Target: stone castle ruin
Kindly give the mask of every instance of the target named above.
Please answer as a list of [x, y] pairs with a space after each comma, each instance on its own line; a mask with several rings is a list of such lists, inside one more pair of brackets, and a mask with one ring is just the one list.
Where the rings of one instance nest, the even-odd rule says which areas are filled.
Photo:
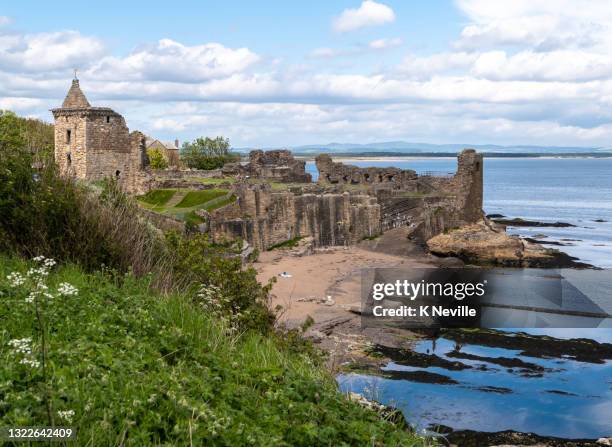
[[300, 160], [295, 159], [289, 150], [272, 150], [268, 151], [254, 150], [249, 153], [249, 162], [245, 165], [238, 163], [233, 163], [226, 165], [223, 169], [223, 173], [227, 175], [239, 175], [268, 180], [289, 183], [293, 182], [298, 183], [310, 183], [312, 179], [311, 175], [305, 172], [305, 162]]
[[[92, 107], [80, 88], [78, 79], [74, 79], [62, 106], [52, 110], [55, 121], [55, 159], [62, 174], [76, 179], [96, 181], [111, 177], [129, 194], [143, 194], [153, 188], [207, 189], [196, 177], [215, 177], [228, 179], [229, 196], [233, 195], [237, 200], [211, 212], [199, 210], [198, 214], [204, 221], [198, 230], [208, 232], [214, 241], [241, 238], [256, 248], [265, 249], [296, 238], [311, 237], [315, 246], [351, 245], [396, 227], [408, 227], [412, 236], [426, 240], [449, 229], [477, 222], [483, 218], [483, 171], [482, 156], [469, 148], [458, 154], [458, 167], [455, 175], [419, 175], [415, 171], [396, 168], [363, 168], [336, 162], [326, 153], [315, 158], [319, 175], [317, 183], [313, 183], [310, 174], [305, 171], [305, 161], [294, 158], [289, 150], [250, 151], [248, 163], [230, 163], [216, 171], [171, 170], [151, 172], [148, 167], [145, 136], [139, 131], [130, 132], [122, 116], [108, 107]], [[167, 216], [157, 215], [151, 220], [162, 227]], [[170, 226], [185, 225], [175, 220]]]
[[102, 180], [109, 177], [115, 178], [126, 191], [132, 193], [142, 193], [148, 190], [147, 158], [144, 134], [138, 131], [130, 132], [123, 117], [118, 113], [107, 107], [92, 107], [80, 88], [78, 79], [74, 79], [62, 106], [51, 110], [55, 123], [55, 160], [62, 174], [76, 179], [92, 181]]
[[[458, 170], [453, 176], [419, 175], [414, 171], [395, 168], [360, 168], [333, 162], [329, 155], [319, 155], [316, 160], [319, 176], [318, 184], [306, 182], [300, 187], [293, 187], [283, 191], [274, 191], [268, 183], [240, 183], [234, 186], [234, 194], [239, 198], [236, 202], [208, 215], [208, 231], [215, 240], [241, 238], [262, 250], [292, 239], [302, 237], [312, 237], [315, 246], [350, 245], [366, 238], [374, 237], [389, 229], [408, 225], [415, 237], [425, 240], [448, 229], [459, 227], [482, 219], [483, 181], [482, 156], [469, 148], [458, 155]], [[271, 181], [279, 178], [265, 173], [275, 172], [275, 167], [268, 166], [267, 170], [260, 173]], [[293, 178], [305, 178], [304, 166], [300, 165], [301, 171], [292, 172]], [[261, 158], [261, 150], [251, 154], [251, 160]], [[352, 186], [347, 190], [343, 188], [348, 185]]]

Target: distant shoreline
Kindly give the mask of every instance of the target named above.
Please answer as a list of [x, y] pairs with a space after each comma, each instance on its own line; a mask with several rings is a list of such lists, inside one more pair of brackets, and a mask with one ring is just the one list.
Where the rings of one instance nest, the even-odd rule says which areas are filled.
[[[352, 159], [360, 161], [397, 161], [414, 159], [433, 158], [456, 158], [458, 153], [422, 153], [372, 152], [356, 153], [346, 152], [340, 153], [326, 152], [333, 158], [348, 160]], [[600, 152], [588, 153], [556, 153], [552, 154], [530, 153], [506, 153], [482, 152], [484, 158], [535, 158], [546, 159], [569, 158], [612, 158], [612, 153], [608, 152], [604, 153]], [[319, 153], [295, 153], [294, 156], [301, 159], [314, 159]]]

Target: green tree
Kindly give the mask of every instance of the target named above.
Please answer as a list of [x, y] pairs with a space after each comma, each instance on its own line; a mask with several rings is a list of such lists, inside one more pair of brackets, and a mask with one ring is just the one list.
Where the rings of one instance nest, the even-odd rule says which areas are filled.
[[168, 163], [162, 152], [159, 148], [152, 148], [147, 150], [147, 154], [149, 158], [149, 163], [151, 168], [156, 170], [168, 168]]
[[208, 137], [200, 137], [191, 142], [185, 142], [181, 150], [181, 158], [186, 165], [191, 168], [208, 170], [220, 168], [227, 162], [235, 161], [238, 157], [230, 152], [230, 144], [229, 139], [219, 136], [213, 139]]
[[26, 147], [23, 129], [23, 119], [18, 117], [17, 115], [9, 111], [0, 111], [0, 151], [13, 151], [26, 148]]

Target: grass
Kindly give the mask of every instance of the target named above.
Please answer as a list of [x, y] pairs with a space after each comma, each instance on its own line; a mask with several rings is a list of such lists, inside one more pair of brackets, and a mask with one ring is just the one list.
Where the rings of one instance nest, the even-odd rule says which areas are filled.
[[[250, 332], [235, 336], [184, 294], [161, 295], [151, 291], [148, 277], [138, 279], [129, 274], [116, 276], [108, 272], [86, 273], [71, 265], [54, 270], [45, 281], [52, 299], [39, 297], [36, 303], [27, 303], [26, 298], [34, 285], [31, 280], [18, 287], [11, 286], [6, 276], [16, 271], [25, 276], [32, 263], [0, 255], [0, 426], [48, 426], [50, 414], [57, 425], [69, 425], [78, 428], [78, 438], [72, 445], [199, 445], [222, 446], [244, 445], [289, 446], [423, 446], [424, 440], [382, 419], [376, 413], [348, 400], [338, 392], [334, 379], [307, 354], [290, 349], [282, 337], [258, 335]], [[46, 378], [41, 367], [19, 363], [24, 358], [41, 358], [42, 340], [35, 309], [37, 304], [44, 318], [47, 351]], [[9, 346], [10, 340], [31, 338], [32, 354], [19, 353]], [[75, 296], [62, 296], [56, 293], [61, 282], [68, 282], [79, 290]]]
[[[168, 215], [183, 220], [190, 224], [195, 225], [205, 222], [202, 218], [194, 212], [201, 209], [209, 212], [235, 202], [237, 198], [233, 195], [228, 195], [228, 190], [222, 189], [216, 189], [197, 191], [187, 191], [175, 189], [162, 189], [151, 191], [145, 195], [138, 198], [139, 204], [143, 207], [164, 215]], [[168, 206], [168, 202], [177, 194], [186, 194], [178, 203], [173, 206]], [[181, 197], [177, 196], [176, 201]]]
[[139, 197], [138, 200], [139, 200], [155, 207], [160, 207], [166, 204], [175, 194], [176, 190], [172, 189], [156, 189], [158, 190], [153, 190], [144, 195]]
[[210, 201], [216, 198], [223, 196], [227, 194], [227, 190], [215, 189], [209, 189], [211, 190], [190, 191], [186, 194], [184, 198], [174, 207], [179, 208], [189, 208], [198, 206]]
[[219, 178], [211, 178], [197, 177], [193, 177], [189, 179], [207, 185], [217, 185], [232, 184], [236, 183], [237, 179], [233, 177]]

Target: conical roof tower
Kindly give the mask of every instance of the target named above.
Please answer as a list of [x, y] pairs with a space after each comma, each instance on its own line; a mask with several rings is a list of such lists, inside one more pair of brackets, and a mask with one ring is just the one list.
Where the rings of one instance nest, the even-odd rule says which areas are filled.
[[79, 80], [75, 78], [72, 80], [72, 84], [62, 104], [62, 108], [89, 108], [91, 107], [86, 97], [80, 88], [79, 84]]

